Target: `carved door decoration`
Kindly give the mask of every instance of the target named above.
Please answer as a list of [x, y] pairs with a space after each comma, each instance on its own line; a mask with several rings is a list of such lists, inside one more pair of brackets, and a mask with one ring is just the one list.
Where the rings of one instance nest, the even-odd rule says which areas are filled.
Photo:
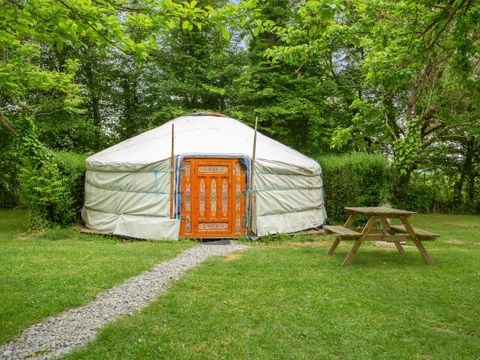
[[222, 201], [221, 200], [222, 213], [223, 217], [227, 216], [228, 208], [228, 181], [227, 179], [223, 179], [222, 186], [222, 197], [221, 195]]
[[245, 235], [245, 202], [246, 174], [238, 159], [191, 158], [184, 160], [182, 168], [182, 193], [181, 219], [180, 237], [198, 238], [233, 237]]

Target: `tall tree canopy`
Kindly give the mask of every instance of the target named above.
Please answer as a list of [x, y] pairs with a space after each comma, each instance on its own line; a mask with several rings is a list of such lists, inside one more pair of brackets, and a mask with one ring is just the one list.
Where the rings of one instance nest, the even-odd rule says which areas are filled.
[[3, 126], [14, 132], [14, 119], [19, 112], [31, 116], [37, 113], [63, 111], [76, 113], [80, 109], [82, 89], [74, 79], [80, 63], [79, 58], [93, 49], [103, 52], [130, 54], [136, 58], [145, 58], [150, 48], [156, 47], [155, 34], [163, 30], [172, 29], [178, 25], [190, 27], [208, 16], [208, 11], [198, 9], [195, 2], [178, 4], [172, 1], [155, 2], [151, 1], [102, 0], [97, 2], [68, 0], [2, 0], [0, 16], [0, 48], [2, 52], [2, 58], [0, 62], [0, 94], [1, 100], [0, 121]]
[[476, 125], [479, 117], [479, 86], [480, 6], [478, 2], [462, 0], [444, 1], [391, 1], [387, 0], [367, 1], [306, 1], [301, 3], [297, 10], [297, 16], [286, 26], [262, 23], [283, 38], [285, 45], [272, 47], [267, 51], [272, 58], [300, 66], [313, 60], [326, 64], [331, 78], [343, 89], [341, 102], [348, 106], [352, 114], [351, 121], [336, 128], [332, 145], [338, 147], [362, 147], [368, 149], [378, 148], [391, 154], [402, 181], [406, 182], [425, 150], [435, 144], [453, 129], [466, 129]]
[[[91, 152], [149, 129], [180, 114], [197, 111], [223, 112], [252, 125], [258, 116], [261, 131], [313, 157], [326, 152], [366, 151], [384, 154], [392, 161], [400, 189], [408, 184], [416, 168], [441, 170], [454, 185], [455, 197], [473, 199], [479, 176], [480, 54], [480, 5], [475, 0], [372, 0], [243, 0], [239, 1], [217, 0], [99, 0], [95, 1], [63, 0], [0, 0], [0, 150], [20, 156], [25, 146], [14, 148], [14, 140], [22, 144], [34, 142], [39, 150], [58, 149]], [[15, 175], [0, 175], [0, 187], [7, 188]], [[18, 169], [3, 159], [0, 168]]]

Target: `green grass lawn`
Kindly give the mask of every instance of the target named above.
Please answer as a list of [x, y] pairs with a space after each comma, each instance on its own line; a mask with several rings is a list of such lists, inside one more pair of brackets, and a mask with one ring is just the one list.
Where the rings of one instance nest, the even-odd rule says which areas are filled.
[[[161, 358], [184, 359], [241, 358], [264, 359], [308, 359], [312, 358], [367, 359], [373, 358], [398, 359], [478, 359], [480, 350], [480, 216], [417, 215], [412, 218], [414, 225], [442, 234], [437, 241], [425, 244], [436, 266], [426, 266], [413, 244], [409, 243], [403, 256], [393, 249], [364, 244], [349, 268], [340, 266], [353, 243], [341, 244], [332, 258], [325, 254], [334, 237], [321, 235], [270, 237], [241, 253], [211, 259], [189, 272], [145, 310], [123, 318], [105, 328], [95, 342], [67, 357], [73, 359], [156, 359]], [[72, 230], [26, 231], [26, 213], [17, 211], [0, 211], [0, 343], [10, 340], [24, 328], [48, 316], [90, 301], [99, 293], [128, 277], [137, 274], [191, 246], [192, 242], [170, 242], [120, 241], [114, 238], [83, 235]]]
[[480, 352], [480, 216], [417, 215], [412, 218], [415, 225], [442, 234], [438, 241], [425, 244], [436, 265], [428, 267], [410, 242], [403, 256], [394, 249], [380, 248], [367, 244], [362, 247], [350, 267], [344, 269], [340, 264], [353, 244], [340, 245], [333, 257], [327, 257], [326, 252], [333, 238], [324, 236], [303, 236], [258, 244], [241, 254], [212, 259], [190, 271], [144, 311], [125, 317], [105, 328], [95, 342], [67, 357], [71, 359], [191, 359], [237, 359], [241, 358], [264, 359], [478, 359]]
[[95, 296], [125, 279], [149, 269], [155, 264], [168, 258], [172, 258], [194, 243], [186, 241], [179, 242], [123, 241], [115, 238], [80, 234], [72, 229], [60, 229], [41, 232], [27, 232], [26, 213], [21, 211], [0, 210], [0, 344], [10, 340], [28, 326], [37, 322], [50, 315], [56, 314], [65, 309], [79, 306], [93, 300]]

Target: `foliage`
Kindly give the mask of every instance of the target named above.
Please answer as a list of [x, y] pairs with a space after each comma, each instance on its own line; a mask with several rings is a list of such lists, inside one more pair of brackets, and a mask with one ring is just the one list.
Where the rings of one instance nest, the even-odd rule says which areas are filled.
[[409, 186], [416, 171], [442, 171], [455, 190], [453, 205], [458, 211], [478, 211], [479, 146], [480, 72], [479, 5], [473, 1], [455, 1], [436, 3], [429, 0], [379, 0], [231, 1], [222, 0], [180, 1], [141, 0], [132, 2], [120, 0], [89, 2], [74, 0], [2, 1], [0, 16], [0, 136], [0, 149], [5, 155], [0, 162], [0, 190], [4, 190], [0, 203], [14, 205], [19, 192], [16, 174], [21, 163], [18, 150], [11, 146], [16, 129], [27, 117], [34, 123], [37, 140], [51, 150], [93, 152], [158, 125], [178, 115], [199, 111], [214, 111], [231, 115], [252, 126], [258, 116], [260, 131], [313, 157], [332, 152], [366, 152], [382, 154], [392, 160], [394, 197], [407, 197], [417, 186]]
[[[0, 82], [2, 83], [2, 95], [11, 99], [24, 98], [30, 90], [57, 91], [73, 96], [77, 96], [78, 85], [73, 82], [73, 76], [78, 66], [78, 62], [71, 58], [68, 50], [95, 47], [105, 47], [114, 48], [124, 53], [132, 53], [140, 59], [146, 56], [148, 47], [156, 43], [153, 30], [173, 28], [181, 23], [195, 24], [197, 20], [208, 16], [208, 12], [200, 10], [195, 7], [196, 2], [180, 4], [168, 1], [157, 4], [147, 1], [140, 1], [131, 7], [120, 1], [97, 2], [93, 3], [70, 0], [65, 1], [47, 0], [35, 0], [24, 2], [10, 2], [4, 3], [1, 19], [2, 28], [0, 40], [4, 53]], [[43, 46], [63, 54], [63, 61], [59, 63], [57, 69], [45, 69], [37, 63]], [[68, 97], [64, 99], [65, 109], [72, 109], [78, 105], [78, 99]], [[133, 38], [129, 32], [130, 28], [151, 35]]]
[[57, 314], [69, 308], [80, 306], [93, 300], [98, 294], [130, 277], [148, 270], [156, 263], [176, 256], [183, 250], [195, 244], [191, 242], [126, 241], [113, 237], [105, 237], [81, 234], [72, 229], [50, 229], [41, 232], [28, 230], [28, 214], [24, 211], [0, 210], [0, 291], [0, 343], [12, 340], [25, 328], [36, 323], [49, 316]]
[[17, 175], [19, 171], [19, 168], [16, 160], [8, 156], [0, 158], [0, 208], [12, 208], [18, 205], [18, 193], [19, 187]]
[[[157, 34], [157, 42], [162, 45], [151, 51], [147, 59], [142, 64], [136, 64], [133, 59], [127, 57], [115, 62], [117, 82], [112, 94], [117, 100], [119, 112], [115, 129], [121, 139], [130, 137], [182, 114], [203, 111], [225, 112], [227, 99], [232, 96], [231, 85], [242, 69], [234, 55], [235, 47], [223, 34], [222, 28], [218, 26], [218, 17], [209, 17], [193, 26], [184, 26], [172, 29], [167, 33]], [[198, 9], [206, 11], [214, 7], [220, 12], [228, 7], [225, 0], [213, 0], [197, 4]]]
[[[480, 141], [478, 131], [480, 130], [476, 128], [476, 133], [468, 132], [463, 133], [458, 133], [448, 139], [443, 146], [430, 153], [430, 162], [443, 172], [449, 179], [453, 189], [453, 193], [451, 210], [461, 211], [471, 213], [480, 213], [480, 183], [478, 180], [480, 177]], [[438, 161], [443, 156], [444, 161]]]
[[80, 209], [82, 208], [84, 200], [85, 164], [86, 157], [85, 155], [69, 152], [64, 152], [58, 151], [54, 153], [59, 172], [64, 182], [65, 189], [69, 192], [72, 201], [69, 205], [76, 213], [78, 219], [80, 216]]
[[71, 224], [75, 219], [76, 212], [72, 206], [73, 200], [67, 191], [65, 182], [60, 176], [58, 169], [55, 165], [42, 164], [41, 166], [34, 168], [28, 165], [22, 168], [19, 177], [22, 193], [21, 197], [22, 203], [28, 207], [30, 214], [30, 223], [33, 228], [40, 228], [57, 224], [62, 226]]
[[[455, 182], [458, 181], [458, 174], [451, 178], [441, 171], [415, 171], [412, 175], [411, 180], [406, 188], [399, 192], [394, 186], [390, 191], [390, 202], [396, 207], [423, 213], [478, 213], [478, 208], [479, 204], [477, 202], [471, 203], [462, 199], [456, 199], [455, 186]], [[393, 181], [391, 186], [398, 182]]]
[[415, 225], [442, 234], [438, 240], [426, 245], [437, 266], [426, 266], [417, 250], [409, 247], [402, 256], [394, 250], [364, 244], [351, 267], [342, 270], [341, 263], [353, 244], [341, 244], [332, 258], [325, 254], [334, 238], [310, 235], [313, 242], [298, 242], [258, 245], [247, 251], [211, 260], [190, 271], [144, 311], [121, 319], [103, 329], [95, 341], [66, 358], [70, 359], [125, 358], [214, 359], [218, 358], [289, 359], [349, 359], [476, 358], [480, 350], [478, 339], [480, 328], [477, 315], [480, 310], [478, 281], [480, 275], [474, 270], [480, 260], [478, 241], [480, 218], [472, 216], [424, 216], [414, 215], [411, 220]]
[[402, 189], [402, 191], [398, 191], [394, 187], [391, 191], [391, 199], [392, 205], [398, 208], [424, 213], [437, 212], [441, 210], [448, 213], [448, 205], [452, 205], [447, 202], [449, 198], [444, 189], [446, 184], [440, 184], [437, 177], [442, 175], [436, 174], [418, 174], [414, 173], [406, 189]]
[[327, 150], [332, 126], [337, 121], [341, 121], [343, 111], [338, 107], [334, 113], [332, 102], [326, 98], [335, 96], [336, 90], [335, 84], [330, 81], [323, 81], [323, 69], [314, 61], [307, 61], [301, 65], [269, 61], [265, 54], [269, 49], [286, 44], [281, 37], [267, 27], [261, 27], [257, 24], [276, 24], [286, 26], [295, 17], [296, 7], [294, 2], [283, 0], [273, 2], [263, 1], [257, 2], [256, 7], [250, 10], [251, 19], [242, 29], [245, 35], [246, 49], [243, 51], [247, 61], [240, 76], [235, 79], [235, 86], [237, 90], [231, 100], [231, 115], [252, 126], [258, 116], [260, 131], [284, 143], [308, 154], [315, 155]]
[[18, 125], [18, 134], [21, 148], [20, 157], [22, 164], [18, 177], [19, 184], [21, 188], [21, 202], [29, 209], [30, 222], [33, 227], [41, 227], [53, 225], [59, 225], [63, 226], [71, 224], [79, 217], [80, 209], [83, 205], [84, 195], [85, 156], [66, 152], [53, 152], [44, 146], [38, 139], [34, 125], [30, 119], [25, 119], [24, 123]]
[[74, 202], [69, 187], [68, 178], [62, 176], [53, 153], [40, 142], [36, 134], [35, 126], [30, 118], [25, 118], [23, 122], [18, 124], [19, 158], [21, 161], [21, 167], [18, 179], [21, 190], [21, 201], [29, 209], [30, 222], [33, 227], [40, 227], [49, 226], [54, 224], [63, 225], [71, 224], [76, 219], [76, 212], [73, 206]]
[[19, 187], [17, 175], [20, 169], [15, 153], [15, 149], [13, 139], [7, 135], [7, 130], [0, 127], [0, 152], [3, 156], [0, 156], [0, 208], [12, 208], [18, 205]]
[[325, 198], [325, 204], [329, 220], [336, 222], [341, 220], [345, 220], [346, 214], [344, 208], [346, 206], [378, 206], [384, 201], [388, 190], [389, 170], [386, 159], [378, 155], [372, 155], [364, 153], [354, 153], [352, 154], [337, 156], [332, 155], [328, 156], [323, 156], [318, 159], [322, 167]]
[[[86, 94], [77, 74], [80, 69], [85, 73], [95, 65], [94, 61], [111, 54], [127, 55], [136, 64], [145, 59], [151, 50], [157, 46], [156, 36], [163, 31], [177, 27], [192, 28], [215, 13], [212, 7], [196, 8], [197, 1], [179, 3], [171, 1], [137, 1], [131, 4], [121, 0], [90, 2], [71, 0], [32, 0], [28, 1], [2, 1], [2, 10], [0, 14], [0, 124], [3, 130], [8, 129], [8, 136], [18, 138], [19, 152], [11, 151], [8, 155], [15, 155], [18, 163], [23, 165], [18, 177], [21, 188], [22, 200], [30, 209], [32, 223], [39, 226], [55, 223], [64, 225], [70, 223], [75, 217], [74, 200], [67, 190], [70, 179], [65, 179], [48, 148], [83, 151], [97, 149], [106, 143], [107, 136], [101, 136], [102, 131], [111, 132], [112, 124], [103, 124], [99, 112], [95, 113], [101, 100], [99, 96], [95, 97], [99, 90], [98, 82], [88, 84], [88, 94], [92, 96], [92, 101], [87, 101], [87, 105], [92, 104], [93, 121], [87, 117], [82, 96]], [[2, 187], [15, 187], [16, 176], [2, 176]], [[94, 72], [83, 77], [92, 81]], [[105, 118], [112, 120], [107, 113]], [[11, 173], [16, 174], [13, 166]]]
[[398, 187], [399, 180], [392, 179], [391, 202], [397, 206], [423, 212], [470, 213], [476, 213], [480, 210], [479, 185], [478, 178], [480, 174], [480, 148], [477, 135], [473, 135], [468, 132], [449, 132], [444, 141], [431, 147], [422, 153], [422, 160], [417, 166], [419, 170], [414, 170], [409, 183], [403, 187]]
[[444, 135], [454, 130], [475, 128], [480, 109], [478, 76], [479, 72], [478, 52], [480, 44], [479, 31], [479, 5], [472, 1], [453, 1], [436, 5], [430, 1], [394, 0], [368, 1], [312, 1], [301, 2], [296, 10], [298, 15], [285, 25], [260, 21], [259, 29], [267, 28], [282, 39], [283, 43], [270, 47], [266, 53], [277, 61], [300, 66], [314, 59], [323, 65], [323, 76], [337, 85], [339, 90], [333, 93], [333, 98], [348, 108], [352, 116], [349, 122], [340, 122], [335, 129], [332, 146], [385, 152], [392, 155], [400, 186], [407, 184], [411, 173], [421, 161], [425, 150], [443, 140]]

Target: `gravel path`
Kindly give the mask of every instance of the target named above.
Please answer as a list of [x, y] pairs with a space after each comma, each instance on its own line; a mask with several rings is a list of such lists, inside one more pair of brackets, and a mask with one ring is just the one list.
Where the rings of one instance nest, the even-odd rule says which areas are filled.
[[188, 270], [204, 261], [210, 256], [221, 255], [246, 248], [246, 246], [221, 242], [209, 245], [201, 244], [184, 252], [175, 258], [156, 265], [152, 270], [128, 279], [123, 283], [98, 296], [94, 301], [82, 307], [68, 310], [56, 316], [50, 317], [38, 324], [34, 325], [27, 329], [15, 340], [0, 347], [0, 359], [49, 359], [60, 356], [72, 351], [74, 348], [82, 346], [95, 339], [98, 332], [104, 325], [113, 321], [123, 315], [128, 314], [145, 307], [156, 297], [165, 291], [170, 281], [178, 279]]

